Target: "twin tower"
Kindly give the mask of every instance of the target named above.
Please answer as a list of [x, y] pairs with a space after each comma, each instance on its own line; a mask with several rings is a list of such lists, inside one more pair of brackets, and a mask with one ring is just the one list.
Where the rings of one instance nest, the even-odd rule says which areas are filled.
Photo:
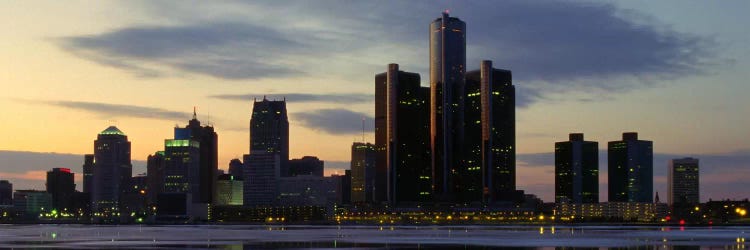
[[489, 204], [522, 199], [523, 195], [515, 186], [515, 92], [510, 71], [492, 68], [492, 61], [482, 61], [479, 70], [466, 72], [466, 23], [444, 12], [441, 17], [433, 21], [430, 26], [430, 87], [420, 87], [420, 74], [400, 71], [397, 64], [388, 64], [388, 71], [375, 76], [375, 137], [376, 165], [374, 198], [379, 201], [387, 201], [391, 204], [405, 206], [434, 202], [438, 204]]

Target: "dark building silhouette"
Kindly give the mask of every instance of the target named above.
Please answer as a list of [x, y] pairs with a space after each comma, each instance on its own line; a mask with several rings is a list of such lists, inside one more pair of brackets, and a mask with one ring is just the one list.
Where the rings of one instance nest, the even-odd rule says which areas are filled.
[[0, 180], [0, 206], [5, 206], [14, 204], [13, 203], [13, 196], [12, 198], [13, 190], [13, 185], [7, 180]]
[[289, 161], [286, 176], [283, 172], [281, 177], [291, 177], [299, 175], [310, 175], [320, 177], [324, 177], [324, 162], [320, 160], [314, 156], [305, 156], [300, 159], [293, 159]]
[[231, 159], [228, 168], [228, 173], [236, 179], [241, 180], [243, 179], [243, 164], [241, 160], [239, 159]]
[[444, 12], [441, 17], [432, 22], [430, 26], [430, 124], [430, 134], [432, 165], [432, 178], [435, 198], [439, 201], [450, 201], [454, 199], [456, 190], [454, 179], [462, 174], [461, 164], [463, 139], [463, 105], [466, 57], [466, 26], [464, 22]]
[[375, 159], [376, 161], [375, 144], [355, 142], [352, 146], [351, 151], [351, 202], [354, 203], [372, 203], [374, 199], [374, 195], [377, 191], [375, 185]]
[[400, 71], [398, 64], [389, 64], [387, 72], [375, 75], [375, 147], [376, 151], [375, 188], [375, 200], [404, 205], [432, 201], [432, 176], [429, 140], [429, 90], [420, 86], [420, 76], [416, 73]]
[[608, 143], [608, 192], [609, 202], [653, 202], [653, 141], [638, 140], [638, 134], [634, 132], [623, 133], [623, 139], [620, 141], [612, 141]]
[[255, 101], [250, 122], [250, 154], [259, 153], [274, 153], [279, 154], [281, 169], [286, 169], [289, 158], [289, 125], [285, 100], [281, 101], [269, 101], [264, 97], [262, 101]]
[[599, 174], [598, 142], [592, 141], [584, 141], [584, 135], [581, 133], [573, 133], [569, 135], [569, 141], [555, 142], [555, 203], [599, 203], [598, 172]]
[[132, 175], [131, 152], [131, 144], [128, 140], [127, 135], [113, 125], [98, 134], [97, 139], [94, 143], [94, 165], [92, 195], [92, 211], [102, 213], [104, 217], [112, 216], [113, 210], [119, 210], [121, 194], [129, 191], [130, 179]]
[[151, 155], [147, 156], [147, 178], [146, 182], [147, 190], [147, 198], [149, 204], [156, 204], [156, 200], [159, 194], [163, 193], [165, 189], [165, 172], [166, 170], [165, 151], [158, 151]]
[[190, 194], [190, 201], [196, 203], [201, 203], [200, 180], [200, 156], [201, 158], [200, 142], [192, 139], [165, 139], [164, 159], [165, 163], [164, 193], [183, 193]]
[[455, 185], [458, 190], [458, 201], [468, 202], [483, 201], [488, 202], [518, 200], [519, 194], [516, 190], [515, 141], [515, 88], [512, 82], [512, 74], [510, 70], [496, 69], [492, 67], [492, 62], [486, 60], [481, 62], [479, 70], [471, 71], [466, 74], [465, 119], [465, 144], [463, 164], [455, 181]]
[[680, 159], [674, 159], [670, 160], [668, 170], [668, 178], [667, 182], [668, 188], [668, 205], [674, 205], [676, 202], [684, 205], [700, 204], [699, 181], [699, 159], [691, 158], [682, 158]]
[[75, 191], [74, 174], [67, 168], [53, 168], [52, 170], [47, 172], [46, 179], [46, 191], [52, 196], [52, 207], [60, 211], [70, 211], [73, 207], [73, 200]]
[[280, 175], [280, 154], [272, 152], [260, 152], [258, 153], [252, 153], [248, 155], [244, 155], [244, 162], [243, 205], [248, 206], [266, 206], [275, 204], [278, 195]]
[[84, 193], [88, 193], [90, 194], [92, 192], [93, 184], [94, 159], [94, 155], [92, 154], [87, 154], [85, 155], [84, 156], [84, 164], [82, 165], [83, 181], [83, 187], [82, 192]]
[[185, 128], [175, 128], [174, 135], [176, 140], [191, 140], [199, 142], [199, 148], [200, 154], [199, 161], [199, 165], [196, 188], [193, 195], [193, 202], [198, 203], [212, 203], [215, 190], [215, 185], [218, 169], [218, 138], [212, 126], [202, 126], [194, 109], [193, 117]]
[[344, 175], [338, 176], [341, 178], [340, 185], [340, 192], [339, 192], [341, 196], [340, 201], [341, 199], [341, 204], [350, 204], [351, 202], [351, 193], [352, 189], [351, 180], [352, 176], [351, 174], [351, 170], [344, 170]]

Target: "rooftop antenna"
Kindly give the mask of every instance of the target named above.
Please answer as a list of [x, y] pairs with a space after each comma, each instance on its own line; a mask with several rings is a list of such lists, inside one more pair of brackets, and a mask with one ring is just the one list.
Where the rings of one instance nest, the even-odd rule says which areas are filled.
[[192, 118], [197, 120], [196, 106], [192, 107], [194, 108], [193, 116], [194, 117]]

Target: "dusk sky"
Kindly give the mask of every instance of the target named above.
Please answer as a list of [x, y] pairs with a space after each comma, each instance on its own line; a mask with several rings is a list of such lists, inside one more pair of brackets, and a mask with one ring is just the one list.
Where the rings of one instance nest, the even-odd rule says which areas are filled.
[[693, 156], [701, 159], [701, 200], [750, 197], [750, 90], [749, 1], [464, 1], [145, 1], [0, 1], [0, 127], [0, 179], [9, 179], [16, 189], [44, 189], [44, 173], [54, 167], [72, 168], [79, 184], [83, 154], [92, 154], [97, 133], [114, 124], [126, 133], [132, 143], [133, 173], [144, 173], [146, 156], [164, 148], [164, 139], [171, 138], [174, 125], [186, 126], [195, 105], [200, 121], [214, 125], [219, 137], [219, 168], [226, 169], [230, 160], [248, 153], [248, 127], [253, 98], [287, 99], [290, 124], [290, 158], [314, 155], [325, 161], [327, 174], [343, 172], [349, 166], [351, 142], [362, 140], [361, 119], [366, 118], [366, 140], [373, 142], [374, 76], [396, 62], [402, 70], [420, 73], [423, 87], [429, 84], [429, 52], [428, 25], [445, 10], [466, 22], [468, 70], [477, 69], [481, 60], [492, 60], [495, 67], [512, 70], [517, 93], [517, 119], [518, 187], [552, 202], [554, 194], [554, 142], [566, 140], [570, 132], [583, 132], [587, 140], [599, 141], [601, 201], [607, 201], [606, 142], [621, 139], [621, 132], [636, 131], [641, 139], [654, 141], [655, 188], [666, 201], [666, 171], [669, 158]]

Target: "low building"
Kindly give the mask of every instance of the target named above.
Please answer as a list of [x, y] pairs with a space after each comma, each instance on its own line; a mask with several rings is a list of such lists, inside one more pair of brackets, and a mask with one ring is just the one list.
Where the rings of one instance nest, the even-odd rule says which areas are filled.
[[31, 190], [16, 190], [14, 193], [14, 208], [22, 214], [25, 218], [29, 219], [34, 218], [38, 218], [41, 214], [50, 213], [53, 211], [52, 206], [52, 196], [45, 191]]
[[218, 179], [216, 183], [216, 200], [214, 205], [218, 206], [235, 205], [243, 205], [243, 181], [237, 178], [231, 174], [218, 175]]

